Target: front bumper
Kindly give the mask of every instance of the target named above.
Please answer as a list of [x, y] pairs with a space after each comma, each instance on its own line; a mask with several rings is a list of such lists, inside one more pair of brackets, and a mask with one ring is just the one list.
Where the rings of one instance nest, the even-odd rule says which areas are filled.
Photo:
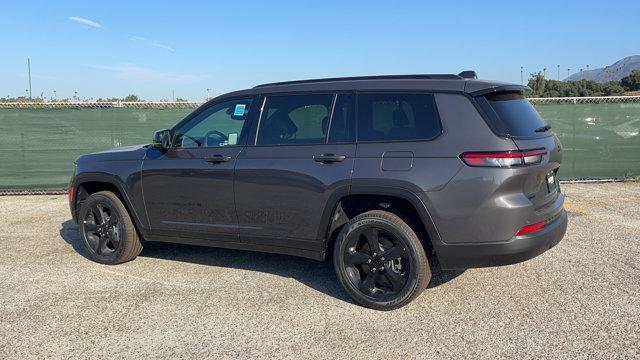
[[559, 216], [552, 222], [546, 225], [543, 230], [529, 235], [517, 236], [506, 242], [474, 244], [442, 244], [437, 251], [438, 259], [443, 269], [464, 269], [468, 268], [507, 265], [524, 261], [537, 256], [548, 250], [560, 242], [566, 231], [568, 220], [566, 211], [562, 209]]

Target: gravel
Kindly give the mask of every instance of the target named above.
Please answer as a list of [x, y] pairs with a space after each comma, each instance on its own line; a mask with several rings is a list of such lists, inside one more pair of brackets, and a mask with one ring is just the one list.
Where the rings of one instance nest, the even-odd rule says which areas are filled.
[[504, 267], [476, 269], [455, 272], [436, 270], [429, 288], [414, 303], [393, 312], [380, 312], [357, 306], [344, 294], [329, 264], [288, 256], [149, 242], [137, 260], [117, 266], [105, 266], [87, 260], [80, 251], [76, 225], [71, 222], [65, 196], [0, 196], [0, 359], [48, 358], [258, 358], [345, 358], [354, 357], [439, 358], [574, 358], [640, 358], [640, 183], [564, 184], [570, 218], [569, 228], [563, 241], [545, 254], [524, 263]]

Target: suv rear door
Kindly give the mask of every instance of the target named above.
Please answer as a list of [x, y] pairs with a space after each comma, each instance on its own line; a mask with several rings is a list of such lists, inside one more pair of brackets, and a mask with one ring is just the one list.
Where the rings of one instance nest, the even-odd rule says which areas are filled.
[[356, 146], [353, 140], [353, 100], [350, 94], [314, 93], [310, 94], [278, 95], [267, 95], [262, 98], [262, 108], [256, 136], [237, 158], [235, 181], [236, 203], [241, 241], [253, 244], [304, 249], [315, 251], [323, 249], [324, 229], [320, 227], [322, 217], [327, 215], [324, 208], [339, 197], [348, 193]]

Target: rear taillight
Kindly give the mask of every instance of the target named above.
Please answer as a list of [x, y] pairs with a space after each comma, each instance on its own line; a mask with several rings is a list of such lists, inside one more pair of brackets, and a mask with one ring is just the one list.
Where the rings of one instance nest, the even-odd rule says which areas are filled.
[[543, 222], [540, 222], [529, 225], [523, 227], [519, 230], [517, 231], [516, 236], [518, 236], [530, 234], [541, 230], [544, 229], [545, 225], [545, 221], [541, 221]]
[[69, 202], [72, 203], [74, 199], [74, 187], [72, 184], [69, 188]]
[[472, 152], [464, 153], [459, 157], [469, 166], [494, 167], [508, 168], [510, 167], [537, 164], [542, 163], [543, 156], [548, 153], [544, 150], [535, 149], [537, 150], [514, 151], [500, 152]]

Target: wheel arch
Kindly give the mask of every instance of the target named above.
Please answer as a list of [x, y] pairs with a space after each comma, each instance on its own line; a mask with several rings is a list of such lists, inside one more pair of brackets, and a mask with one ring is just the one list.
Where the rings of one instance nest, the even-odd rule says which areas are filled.
[[[327, 204], [323, 213], [322, 236], [325, 242], [324, 249], [324, 257], [329, 254], [340, 228], [354, 216], [365, 211], [373, 209], [380, 209], [389, 211], [403, 217], [409, 216], [416, 224], [419, 232], [424, 232], [424, 234], [418, 234], [424, 246], [431, 247], [437, 254], [440, 241], [440, 236], [427, 207], [420, 197], [409, 190], [398, 187], [374, 186], [353, 186], [348, 194], [336, 197], [333, 201]], [[349, 202], [358, 201], [369, 199], [370, 204], [365, 205], [360, 211], [350, 214]], [[391, 208], [387, 209], [382, 206], [371, 206], [377, 202], [392, 201]], [[409, 209], [398, 208], [397, 205], [411, 206]], [[426, 234], [427, 238], [422, 239]]]
[[84, 199], [94, 193], [101, 191], [109, 191], [114, 193], [123, 203], [132, 219], [138, 233], [142, 234], [141, 230], [145, 229], [124, 185], [113, 175], [102, 173], [86, 173], [77, 175], [74, 179], [72, 184], [75, 190], [73, 195], [74, 199], [70, 199], [72, 210], [72, 214], [77, 223], [80, 221], [78, 212], [81, 204]]

